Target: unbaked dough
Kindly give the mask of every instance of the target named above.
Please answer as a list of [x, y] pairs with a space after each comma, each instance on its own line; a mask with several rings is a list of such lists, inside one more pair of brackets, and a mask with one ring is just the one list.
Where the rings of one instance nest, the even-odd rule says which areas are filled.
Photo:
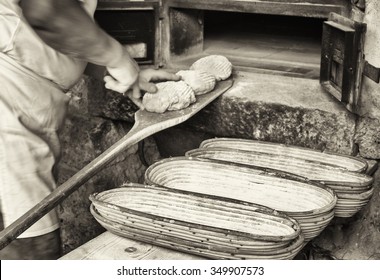
[[196, 100], [194, 92], [191, 87], [187, 85], [184, 81], [170, 81], [166, 82], [156, 83], [157, 93], [146, 93], [143, 97], [142, 101], [143, 105], [147, 111], [159, 113], [163, 113], [168, 110], [170, 111], [175, 110], [179, 110], [188, 107], [190, 104], [195, 102]]
[[190, 70], [198, 70], [206, 72], [211, 74], [214, 75], [217, 81], [224, 80], [228, 78], [231, 75], [232, 71], [232, 65], [230, 61], [225, 57], [221, 55], [211, 55], [202, 58], [194, 62], [190, 68]]
[[176, 74], [180, 76], [182, 80], [192, 88], [195, 94], [195, 95], [199, 95], [207, 93], [213, 90], [215, 86], [216, 82], [215, 76], [211, 74], [203, 71], [195, 70], [182, 70], [176, 73]]

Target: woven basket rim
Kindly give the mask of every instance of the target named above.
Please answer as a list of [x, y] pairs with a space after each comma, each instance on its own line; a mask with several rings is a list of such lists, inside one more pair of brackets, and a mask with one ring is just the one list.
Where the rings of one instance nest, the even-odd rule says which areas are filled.
[[[166, 158], [154, 163], [148, 167], [145, 173], [145, 184], [153, 186], [161, 187], [170, 189], [174, 189], [154, 182], [150, 179], [150, 175], [154, 169], [161, 165], [177, 161], [186, 161], [204, 163], [208, 163], [228, 167], [233, 166], [240, 169], [241, 168], [247, 171], [253, 170], [257, 170], [261, 172], [260, 175], [267, 176], [290, 181], [294, 181], [302, 183], [321, 189], [331, 196], [331, 203], [318, 208], [312, 210], [298, 211], [284, 211], [276, 210], [285, 213], [290, 216], [294, 213], [307, 215], [327, 212], [334, 208], [338, 199], [336, 194], [333, 189], [319, 182], [316, 182], [300, 176], [293, 174], [272, 169], [257, 167], [253, 167], [248, 165], [236, 163], [230, 163], [226, 164], [226, 162], [215, 160], [182, 156]], [[218, 198], [223, 197], [218, 195], [214, 194], [211, 196]]]
[[282, 148], [300, 149], [299, 150], [317, 154], [322, 154], [331, 155], [337, 157], [345, 158], [356, 162], [363, 165], [360, 169], [351, 171], [364, 172], [368, 169], [368, 163], [364, 159], [349, 155], [347, 155], [327, 150], [323, 151], [317, 150], [310, 148], [293, 145], [286, 144], [273, 142], [258, 140], [238, 138], [218, 137], [207, 139], [202, 141], [199, 148], [205, 148], [209, 143], [222, 142], [236, 142], [249, 143], [263, 145], [274, 146]]
[[[273, 168], [267, 167], [263, 167], [253, 164], [241, 163], [237, 163], [242, 165], [251, 166], [255, 169], [266, 169], [269, 171], [275, 171], [292, 174], [313, 182], [320, 183], [329, 186], [334, 186], [335, 185], [340, 186], [365, 187], [372, 185], [374, 181], [373, 177], [366, 174], [352, 171], [345, 169], [335, 165], [318, 162], [318, 161], [302, 159], [288, 155], [280, 155], [276, 157], [288, 158], [299, 161], [299, 163], [309, 164], [314, 164], [323, 167], [331, 168], [333, 172], [343, 174], [349, 174], [354, 177], [361, 178], [363, 179], [363, 182], [351, 182], [335, 180], [317, 180], [305, 177], [299, 174], [294, 173], [289, 171], [284, 171]], [[250, 154], [262, 156], [266, 156], [269, 158], [272, 154], [264, 152], [250, 151], [236, 149], [232, 149], [223, 147], [211, 147], [207, 148], [198, 148], [187, 151], [185, 154], [186, 157], [203, 158], [198, 156], [210, 152], [229, 152], [244, 155]], [[236, 162], [220, 159], [206, 158], [211, 160], [232, 163], [236, 163]]]
[[338, 200], [341, 199], [346, 199], [363, 200], [367, 200], [371, 198], [374, 192], [374, 187], [373, 187], [360, 193], [343, 193], [337, 194], [338, 198]]
[[[232, 199], [226, 199], [223, 201], [228, 201], [235, 204], [241, 203], [245, 205], [249, 205], [257, 208], [256, 212], [270, 216], [273, 216], [279, 219], [287, 220], [292, 226], [288, 225], [288, 227], [293, 229], [294, 233], [284, 236], [275, 236], [254, 234], [233, 230], [227, 230], [221, 227], [217, 227], [187, 222], [177, 219], [165, 217], [161, 215], [152, 214], [132, 209], [100, 200], [96, 197], [100, 194], [109, 193], [122, 190], [122, 188], [117, 188], [98, 193], [90, 194], [90, 201], [94, 204], [98, 203], [103, 206], [122, 212], [128, 213], [166, 222], [174, 221], [177, 224], [214, 231], [225, 233], [225, 234], [230, 233], [240, 236], [248, 237], [254, 239], [261, 239], [277, 241], [289, 240], [293, 239], [300, 234], [301, 228], [296, 219], [290, 217], [284, 213], [275, 210], [258, 204], [248, 203]], [[215, 198], [213, 197], [200, 195], [197, 193], [175, 190], [167, 188], [162, 188], [154, 186], [134, 184], [125, 188], [126, 192], [129, 188], [133, 188], [155, 189], [167, 192], [182, 193], [192, 197], [200, 197]], [[274, 222], [278, 223], [280, 222], [276, 221]]]
[[[139, 235], [126, 232], [122, 232], [121, 228], [130, 229], [126, 226], [117, 222], [111, 222], [117, 224], [116, 228], [110, 221], [106, 219], [97, 212], [95, 206], [91, 204], [90, 210], [96, 220], [102, 224], [107, 230], [116, 235], [141, 241], [156, 245], [163, 246], [167, 248], [175, 248], [166, 244], [166, 245], [158, 241], [153, 238], [145, 236], [143, 232]], [[287, 255], [291, 256], [295, 253], [298, 253], [300, 249], [302, 249], [304, 242], [304, 236], [301, 234], [292, 240], [289, 240], [289, 247], [281, 248], [279, 249], [280, 253], [272, 254], [265, 254], [265, 250], [262, 251], [262, 255], [258, 254], [252, 254], [252, 256], [259, 257], [261, 256], [262, 258], [267, 257], [273, 256], [273, 257]], [[193, 250], [188, 250], [185, 252], [191, 252], [194, 254], [199, 250], [208, 250], [205, 248], [193, 247]], [[186, 246], [180, 242], [179, 242], [174, 245], [179, 246]], [[211, 251], [209, 252], [213, 252], [216, 254], [225, 252], [219, 251]], [[227, 254], [232, 256], [231, 253], [225, 253]], [[170, 243], [175, 243], [174, 241]], [[199, 241], [197, 244], [199, 245]]]
[[110, 217], [101, 213], [99, 209], [94, 208], [98, 215], [100, 214], [104, 220], [104, 217], [111, 226], [112, 223], [116, 227], [122, 225], [132, 232], [145, 232], [150, 234], [148, 235], [164, 235], [168, 237], [178, 238], [182, 238], [184, 239], [220, 247], [225, 247], [230, 249], [239, 248], [259, 250], [271, 250], [286, 246], [286, 245], [293, 240], [281, 241], [268, 241], [249, 239], [245, 239], [243, 240], [234, 235], [225, 235], [221, 233], [218, 234], [214, 232], [199, 232], [193, 229], [188, 229], [185, 226], [172, 228], [173, 227], [162, 227], [161, 223], [154, 223], [154, 227], [149, 220], [141, 221], [138, 219], [127, 219], [127, 220]]
[[[216, 164], [227, 166], [233, 166], [237, 168], [241, 168], [243, 170], [249, 171], [255, 170], [261, 172], [260, 175], [285, 179], [299, 182], [312, 185], [329, 191], [334, 192], [333, 190], [324, 183], [315, 180], [311, 180], [303, 176], [288, 172], [275, 169], [256, 166], [240, 163], [232, 162], [228, 162], [220, 160], [201, 158], [194, 157], [188, 156], [174, 156], [176, 157], [165, 158], [151, 164], [147, 169], [145, 173], [145, 179], [147, 179], [147, 175], [157, 166], [173, 161], [189, 161], [205, 163]], [[152, 183], [153, 186], [157, 184]]]

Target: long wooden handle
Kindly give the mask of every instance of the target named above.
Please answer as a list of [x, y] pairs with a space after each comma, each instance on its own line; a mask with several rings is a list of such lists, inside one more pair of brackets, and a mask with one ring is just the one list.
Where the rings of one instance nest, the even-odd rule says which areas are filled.
[[46, 214], [49, 212], [59, 204], [72, 193], [86, 182], [125, 150], [151, 134], [149, 129], [139, 128], [137, 124], [135, 124], [131, 131], [105, 151], [64, 183], [58, 187], [50, 194], [45, 198], [6, 228], [0, 232], [0, 250], [7, 246], [11, 242]]

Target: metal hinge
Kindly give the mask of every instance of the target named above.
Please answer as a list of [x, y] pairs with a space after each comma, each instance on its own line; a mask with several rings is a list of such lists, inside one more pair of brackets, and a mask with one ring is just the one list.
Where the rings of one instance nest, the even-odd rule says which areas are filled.
[[378, 68], [372, 65], [367, 61], [365, 61], [363, 72], [363, 74], [369, 78], [377, 83], [379, 83], [380, 79], [380, 68]]

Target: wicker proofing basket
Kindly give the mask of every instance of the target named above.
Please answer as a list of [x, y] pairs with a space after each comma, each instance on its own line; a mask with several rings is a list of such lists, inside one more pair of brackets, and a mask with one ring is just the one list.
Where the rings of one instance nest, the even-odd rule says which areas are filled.
[[274, 171], [270, 172], [263, 169], [253, 168], [248, 166], [231, 163], [213, 161], [204, 159], [184, 157], [176, 157], [162, 160], [150, 166], [145, 173], [146, 184], [164, 186], [168, 188], [177, 189], [245, 201], [260, 204], [284, 212], [298, 221], [300, 225], [306, 241], [316, 236], [324, 229], [334, 216], [334, 209], [337, 199], [335, 193], [330, 189], [321, 184], [309, 182], [298, 176]]
[[[349, 217], [353, 215], [369, 202], [373, 189], [373, 178], [367, 175], [342, 169], [335, 166], [329, 165], [322, 162], [307, 160], [295, 157], [291, 154], [287, 155], [268, 153], [213, 147], [201, 148], [189, 151], [185, 154], [188, 156], [233, 162], [273, 169], [288, 172], [325, 184], [335, 191], [338, 198], [337, 204], [335, 210], [335, 216], [340, 217]], [[342, 207], [343, 202], [350, 202], [351, 207]]]
[[287, 156], [291, 155], [292, 157], [312, 161], [345, 169], [351, 171], [363, 173], [367, 170], [368, 166], [367, 162], [364, 160], [356, 157], [339, 154], [325, 151], [323, 152], [307, 148], [275, 143], [255, 140], [231, 138], [215, 138], [206, 140], [201, 143], [200, 148], [224, 148], [257, 152], [267, 153], [279, 156]]
[[89, 196], [92, 202], [91, 212], [98, 222], [109, 231], [118, 235], [162, 246], [213, 258], [232, 259], [291, 259], [302, 248], [304, 240], [297, 221], [272, 209], [258, 205], [230, 199], [217, 198], [178, 190], [135, 184], [131, 184], [126, 187], [106, 191]]

